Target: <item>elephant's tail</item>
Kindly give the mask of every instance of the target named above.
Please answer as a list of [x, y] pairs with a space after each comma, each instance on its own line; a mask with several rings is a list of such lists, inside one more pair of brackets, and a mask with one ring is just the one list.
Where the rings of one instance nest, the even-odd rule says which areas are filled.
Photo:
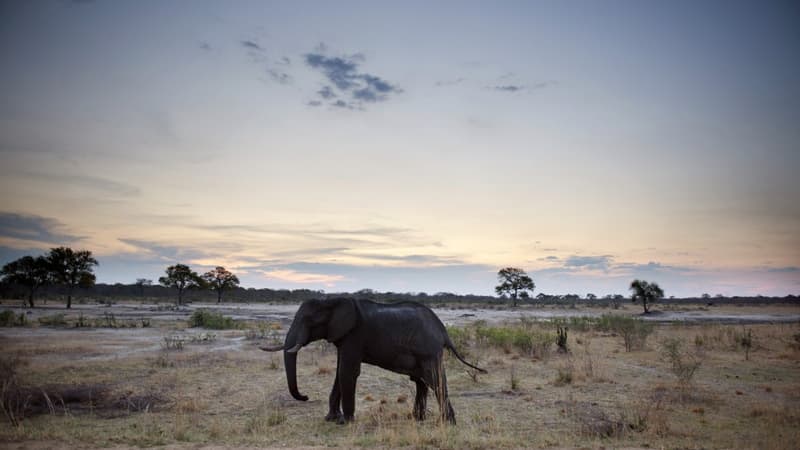
[[477, 370], [482, 373], [488, 373], [487, 370], [483, 369], [472, 364], [468, 362], [459, 354], [451, 340], [450, 341], [449, 336], [446, 337], [445, 347], [449, 349], [461, 362], [470, 367]]

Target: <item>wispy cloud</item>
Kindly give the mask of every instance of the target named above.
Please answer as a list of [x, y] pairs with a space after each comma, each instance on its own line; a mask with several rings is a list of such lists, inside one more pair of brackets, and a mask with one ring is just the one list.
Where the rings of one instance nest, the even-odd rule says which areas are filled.
[[334, 107], [352, 109], [363, 109], [364, 104], [387, 101], [391, 95], [401, 93], [402, 89], [378, 76], [360, 71], [360, 64], [365, 61], [364, 55], [359, 53], [350, 56], [330, 57], [325, 54], [326, 47], [322, 44], [315, 51], [304, 55], [306, 64], [313, 69], [322, 73], [331, 85], [327, 85], [316, 93], [323, 102], [338, 98], [328, 104]]
[[341, 275], [333, 275], [313, 273], [303, 272], [287, 269], [265, 270], [260, 271], [263, 276], [268, 279], [300, 284], [322, 284], [328, 287], [334, 287], [336, 282], [342, 281], [346, 278]]
[[242, 40], [240, 42], [242, 46], [249, 50], [260, 51], [258, 52], [263, 52], [264, 50], [259, 44], [251, 40]]
[[520, 85], [497, 85], [492, 87], [493, 90], [498, 91], [504, 92], [515, 93], [521, 91], [525, 89], [525, 87]]
[[466, 81], [466, 78], [462, 77], [460, 77], [455, 79], [449, 80], [441, 80], [436, 82], [434, 86], [441, 87], [446, 87], [458, 85]]
[[564, 267], [573, 268], [580, 268], [596, 270], [608, 270], [612, 262], [613, 258], [611, 255], [589, 256], [572, 255], [566, 258], [564, 262]]
[[6, 238], [33, 243], [37, 243], [43, 247], [51, 245], [60, 245], [81, 239], [82, 237], [69, 234], [62, 230], [66, 227], [59, 221], [52, 218], [6, 212], [0, 212], [0, 238]]

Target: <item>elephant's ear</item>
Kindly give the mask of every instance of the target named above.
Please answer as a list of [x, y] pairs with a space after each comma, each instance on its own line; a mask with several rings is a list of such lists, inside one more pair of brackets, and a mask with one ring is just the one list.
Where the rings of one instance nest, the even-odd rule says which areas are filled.
[[333, 311], [328, 326], [328, 333], [327, 340], [330, 342], [335, 342], [341, 339], [355, 327], [360, 319], [360, 314], [359, 309], [355, 303], [358, 300], [352, 299], [342, 299], [333, 307]]

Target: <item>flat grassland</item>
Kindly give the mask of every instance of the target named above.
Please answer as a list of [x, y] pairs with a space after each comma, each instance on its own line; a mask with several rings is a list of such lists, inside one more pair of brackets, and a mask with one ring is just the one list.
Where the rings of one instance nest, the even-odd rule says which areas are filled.
[[[489, 370], [487, 375], [471, 373], [450, 354], [445, 360], [450, 392], [458, 423], [455, 427], [441, 424], [436, 398], [429, 398], [427, 420], [420, 423], [411, 418], [415, 385], [406, 377], [364, 364], [358, 385], [355, 423], [342, 426], [323, 421], [336, 365], [336, 348], [325, 342], [314, 343], [299, 351], [297, 384], [310, 401], [296, 402], [288, 393], [281, 354], [263, 353], [256, 346], [280, 341], [290, 324], [293, 308], [277, 307], [249, 315], [245, 306], [220, 330], [189, 326], [187, 319], [198, 307], [176, 311], [163, 307], [78, 307], [73, 310], [39, 308], [27, 318], [28, 326], [0, 328], [2, 407], [0, 447], [20, 449], [63, 448], [128, 448], [160, 446], [171, 448], [329, 447], [484, 448], [796, 448], [800, 439], [800, 322], [746, 323], [697, 322], [641, 322], [634, 304], [610, 312], [616, 319], [591, 311], [548, 314], [551, 320], [540, 320], [520, 309], [509, 315], [493, 315], [479, 308], [436, 310], [449, 326], [450, 334], [467, 359]], [[734, 308], [746, 314], [798, 315], [796, 305]], [[559, 327], [567, 327], [567, 352], [559, 351], [555, 340]]]

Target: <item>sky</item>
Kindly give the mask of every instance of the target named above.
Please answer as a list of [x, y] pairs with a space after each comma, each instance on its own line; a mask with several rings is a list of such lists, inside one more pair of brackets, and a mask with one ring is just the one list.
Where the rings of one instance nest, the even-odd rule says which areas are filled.
[[94, 252], [98, 283], [132, 283], [138, 278], [158, 279], [169, 264], [184, 263], [201, 273], [221, 264], [238, 275], [244, 287], [343, 291], [365, 290], [493, 295], [500, 267], [522, 267], [536, 283], [535, 294], [625, 294], [634, 277], [658, 283], [668, 296], [800, 294], [800, 7], [797, 2], [680, 1], [368, 2], [167, 1], [1, 1], [0, 19], [0, 264], [61, 245]]

